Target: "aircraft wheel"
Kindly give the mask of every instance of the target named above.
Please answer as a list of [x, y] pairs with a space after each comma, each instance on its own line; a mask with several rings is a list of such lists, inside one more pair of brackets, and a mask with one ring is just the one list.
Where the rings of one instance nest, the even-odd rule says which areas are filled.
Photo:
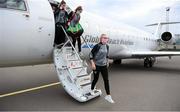
[[149, 64], [148, 58], [145, 58], [144, 61], [144, 67], [147, 68], [148, 68], [148, 62]]
[[113, 60], [113, 63], [116, 64], [121, 64], [122, 62], [122, 60], [120, 59], [118, 60]]
[[153, 67], [154, 64], [156, 59], [152, 57], [149, 59], [149, 63], [150, 67]]
[[152, 58], [151, 57], [149, 58], [145, 58], [144, 61], [144, 67], [149, 68], [153, 67], [154, 62]]
[[152, 60], [149, 60], [149, 66], [150, 68], [154, 65], [153, 64]]

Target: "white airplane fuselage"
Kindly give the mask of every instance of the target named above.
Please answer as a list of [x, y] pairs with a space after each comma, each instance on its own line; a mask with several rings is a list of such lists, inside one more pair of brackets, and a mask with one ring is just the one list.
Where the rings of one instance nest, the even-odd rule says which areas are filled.
[[[26, 9], [25, 11], [6, 8], [0, 8], [0, 67], [18, 66], [31, 65], [51, 63], [53, 58], [52, 56], [54, 39], [55, 33], [55, 28], [54, 17], [53, 12], [49, 3], [47, 0], [25, 0]], [[123, 24], [106, 19], [106, 17], [100, 17], [83, 11], [80, 22], [84, 29], [83, 37], [90, 47], [99, 42], [98, 38], [99, 38], [100, 34], [105, 33], [109, 36], [110, 58], [115, 59], [119, 59], [130, 58], [132, 57], [131, 52], [136, 51], [151, 51], [156, 49], [158, 45], [155, 37], [151, 34]], [[85, 55], [89, 54], [89, 50], [87, 46], [82, 40], [82, 50]]]

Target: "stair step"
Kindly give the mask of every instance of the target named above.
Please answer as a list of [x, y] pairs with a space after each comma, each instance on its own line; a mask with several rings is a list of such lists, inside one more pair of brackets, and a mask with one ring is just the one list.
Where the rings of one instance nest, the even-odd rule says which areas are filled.
[[84, 67], [82, 66], [80, 67], [70, 67], [73, 69], [79, 69]]
[[87, 74], [88, 73], [81, 72], [76, 74], [78, 78], [85, 76], [89, 76], [85, 74]]
[[84, 66], [79, 67], [74, 68], [72, 69], [77, 69], [84, 68]]
[[71, 62], [72, 61], [79, 61], [79, 59], [67, 59], [67, 61]]
[[63, 48], [67, 50], [72, 50], [72, 47], [66, 46]]
[[[69, 69], [73, 75], [77, 77], [78, 78], [82, 77], [80, 76], [84, 76], [88, 73], [84, 72], [77, 72], [77, 71], [73, 69]], [[88, 75], [87, 74], [87, 76], [88, 76]]]
[[67, 65], [69, 66], [67, 67], [74, 68], [78, 68], [83, 67], [82, 62], [78, 60], [79, 61], [68, 61]]
[[68, 62], [72, 62], [79, 61], [79, 59], [67, 59]]
[[80, 76], [88, 74], [87, 73], [87, 67], [77, 67], [79, 68], [74, 68], [71, 70], [75, 71], [73, 72], [77, 74], [77, 76]]
[[87, 74], [83, 75], [77, 76], [77, 78], [86, 77], [84, 76], [89, 76], [91, 74]]
[[71, 54], [73, 53], [74, 55], [74, 50], [73, 52], [72, 47], [66, 47], [68, 48], [63, 48], [63, 53], [68, 54], [66, 53]]
[[79, 57], [74, 54], [67, 53], [65, 58], [68, 60], [80, 60], [77, 58]]
[[91, 76], [89, 75], [85, 75], [87, 76], [81, 77], [78, 78], [77, 76], [77, 84], [82, 85], [88, 83], [92, 82], [91, 81]]
[[84, 87], [92, 84], [90, 83], [92, 82], [80, 85], [82, 87]]

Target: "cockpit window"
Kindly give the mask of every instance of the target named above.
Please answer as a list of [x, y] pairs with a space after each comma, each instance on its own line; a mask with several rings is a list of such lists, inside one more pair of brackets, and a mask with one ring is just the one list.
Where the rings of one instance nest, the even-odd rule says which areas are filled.
[[17, 10], [27, 11], [26, 5], [24, 0], [0, 0], [0, 8], [5, 8]]

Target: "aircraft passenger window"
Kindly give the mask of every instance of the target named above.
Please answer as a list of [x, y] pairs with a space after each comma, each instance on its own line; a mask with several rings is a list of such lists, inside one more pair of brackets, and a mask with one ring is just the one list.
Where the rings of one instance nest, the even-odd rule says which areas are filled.
[[0, 0], [0, 8], [5, 8], [19, 10], [26, 11], [27, 10], [24, 0]]

